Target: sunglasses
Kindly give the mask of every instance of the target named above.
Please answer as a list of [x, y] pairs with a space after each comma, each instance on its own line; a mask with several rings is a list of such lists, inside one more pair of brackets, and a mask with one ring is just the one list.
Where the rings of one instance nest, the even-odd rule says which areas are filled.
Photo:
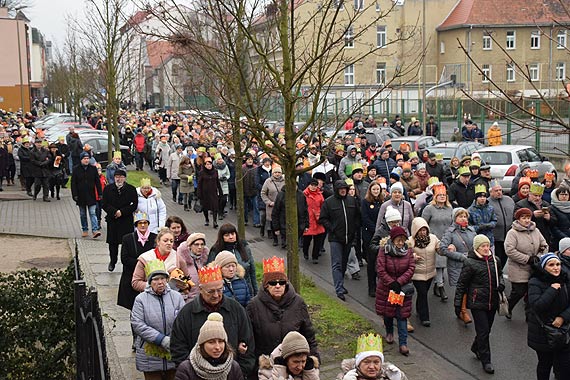
[[268, 285], [273, 286], [278, 286], [276, 285], [284, 286], [288, 283], [287, 282], [286, 280], [280, 280], [276, 281], [268, 281]]

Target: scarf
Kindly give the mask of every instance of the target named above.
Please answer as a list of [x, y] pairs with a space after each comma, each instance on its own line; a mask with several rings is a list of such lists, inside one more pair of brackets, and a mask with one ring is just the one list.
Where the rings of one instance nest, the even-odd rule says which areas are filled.
[[189, 359], [195, 372], [201, 379], [210, 380], [226, 380], [232, 367], [233, 359], [233, 354], [229, 354], [224, 362], [218, 365], [213, 365], [200, 354], [198, 347], [196, 344], [189, 355]]
[[401, 257], [405, 256], [408, 252], [408, 247], [406, 243], [402, 248], [397, 248], [393, 243], [391, 239], [389, 239], [386, 244], [384, 248], [386, 254], [387, 254], [394, 257]]
[[560, 201], [557, 196], [555, 192], [551, 192], [551, 205], [561, 212], [566, 214], [570, 214], [570, 202], [568, 201]]
[[139, 230], [137, 229], [136, 229], [138, 240], [143, 247], [146, 243], [149, 237], [150, 233], [150, 229], [146, 229], [148, 230], [144, 233], [146, 234], [141, 234]]
[[156, 256], [157, 259], [161, 261], [165, 261], [168, 258], [169, 254], [169, 253], [163, 256], [160, 252], [158, 247], [157, 246], [154, 250], [154, 252]]
[[428, 233], [427, 235], [423, 236], [416, 235], [414, 239], [415, 241], [415, 247], [422, 249], [422, 248], [426, 248], [430, 243], [430, 236]]

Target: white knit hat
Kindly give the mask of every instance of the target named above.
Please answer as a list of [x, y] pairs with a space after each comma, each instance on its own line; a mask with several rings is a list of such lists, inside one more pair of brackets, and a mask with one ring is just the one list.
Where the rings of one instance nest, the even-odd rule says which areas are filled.
[[403, 186], [401, 182], [394, 182], [390, 187], [390, 192], [392, 192], [396, 190], [398, 190], [402, 193], [404, 193], [403, 188]]
[[401, 215], [399, 211], [391, 206], [388, 206], [385, 213], [385, 218], [386, 222], [401, 221]]

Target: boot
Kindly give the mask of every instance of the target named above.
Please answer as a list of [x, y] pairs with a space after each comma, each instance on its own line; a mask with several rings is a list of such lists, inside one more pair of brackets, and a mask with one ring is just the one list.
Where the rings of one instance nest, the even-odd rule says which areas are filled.
[[277, 247], [279, 243], [278, 242], [278, 236], [273, 232], [272, 231], [273, 239], [273, 243], [272, 245], [276, 247], [276, 245]]
[[433, 294], [437, 297], [441, 297], [440, 289], [439, 285], [435, 284], [433, 290]]
[[409, 333], [413, 333], [415, 330], [414, 326], [413, 326], [409, 320], [407, 320], [407, 330]]
[[459, 318], [463, 321], [465, 325], [472, 323], [472, 320], [466, 307], [467, 301], [467, 295], [465, 294], [464, 293], [461, 306], [461, 310], [459, 316]]
[[44, 196], [43, 199], [44, 202], [51, 202], [51, 200], [46, 196]]
[[445, 290], [443, 286], [439, 286], [439, 291], [441, 299], [442, 302], [446, 302], [448, 299], [448, 297]]

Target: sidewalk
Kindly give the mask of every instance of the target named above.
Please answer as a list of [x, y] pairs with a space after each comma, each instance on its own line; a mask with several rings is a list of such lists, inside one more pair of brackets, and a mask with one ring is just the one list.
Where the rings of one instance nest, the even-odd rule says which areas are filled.
[[[107, 265], [109, 260], [107, 246], [104, 241], [106, 226], [103, 222], [103, 238], [96, 240], [81, 238], [78, 209], [72, 200], [70, 190], [62, 190], [62, 200], [46, 203], [39, 200], [34, 202], [16, 187], [4, 187], [5, 191], [0, 193], [0, 220], [7, 222], [0, 224], [0, 233], [69, 238], [73, 250], [76, 242], [79, 251], [79, 255], [86, 282], [97, 289], [104, 319], [108, 358], [112, 379], [143, 379], [142, 373], [135, 370], [134, 354], [131, 350], [131, 333], [129, 319], [129, 311], [116, 305], [117, 289], [122, 269], [120, 261], [113, 273], [107, 272]], [[384, 345], [386, 358], [404, 370], [410, 379], [435, 380], [469, 379], [473, 378], [441, 356], [428, 349], [410, 335], [409, 339], [412, 355], [405, 357], [398, 354], [396, 345]], [[184, 211], [182, 207], [172, 201], [170, 187], [161, 187], [169, 215], [178, 215], [183, 219], [189, 231], [199, 231], [205, 233], [208, 247], [213, 244], [217, 236], [217, 229], [203, 226], [203, 215]], [[303, 273], [314, 280], [315, 284], [327, 292], [331, 297], [335, 297], [334, 289], [331, 283], [330, 263], [326, 252], [319, 264], [315, 265], [301, 260], [300, 266]], [[259, 229], [247, 227], [246, 237], [249, 243], [256, 261], [274, 255], [285, 257], [286, 251], [272, 246], [270, 240], [260, 238]], [[379, 318], [365, 305], [360, 303], [349, 294], [345, 304], [377, 326], [377, 331], [383, 332]], [[324, 357], [321, 372], [321, 379], [333, 380], [340, 371], [340, 363], [327, 361]], [[235, 213], [231, 212], [222, 222], [236, 223]], [[351, 284], [347, 284], [347, 288], [352, 292]], [[24, 200], [8, 200], [20, 198]]]

